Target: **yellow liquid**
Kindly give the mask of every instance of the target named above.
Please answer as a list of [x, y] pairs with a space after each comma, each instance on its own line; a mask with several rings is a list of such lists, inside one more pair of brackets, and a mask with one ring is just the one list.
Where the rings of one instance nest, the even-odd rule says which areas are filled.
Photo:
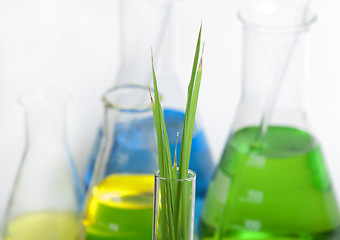
[[154, 178], [153, 175], [126, 175], [114, 174], [109, 176], [102, 182], [91, 190], [92, 192], [86, 207], [86, 217], [83, 221], [85, 232], [86, 240], [122, 239], [136, 239], [140, 240], [147, 239], [151, 239], [152, 233], [153, 195]]
[[22, 215], [17, 217], [10, 221], [7, 225], [5, 236], [5, 240], [75, 240], [78, 232], [79, 220], [78, 215], [72, 212], [47, 211], [45, 212], [38, 212], [27, 214]]

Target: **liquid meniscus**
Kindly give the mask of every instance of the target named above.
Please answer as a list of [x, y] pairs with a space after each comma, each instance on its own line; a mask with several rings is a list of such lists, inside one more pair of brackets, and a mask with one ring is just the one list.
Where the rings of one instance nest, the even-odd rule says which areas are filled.
[[78, 235], [79, 221], [78, 214], [71, 212], [47, 211], [45, 212], [38, 212], [26, 214], [17, 217], [11, 220], [7, 225], [5, 235], [5, 240], [75, 240]]
[[325, 162], [320, 147], [312, 136], [306, 132], [294, 128], [275, 126], [270, 126], [261, 142], [255, 143], [260, 129], [256, 127], [250, 127], [242, 129], [235, 133], [227, 145], [220, 164], [209, 189], [200, 224], [200, 239], [248, 240], [335, 240], [340, 239], [339, 227], [340, 223], [339, 211]]
[[133, 175], [111, 174], [99, 184], [93, 188], [89, 199], [86, 206], [86, 216], [83, 221], [85, 240], [120, 239], [138, 240], [151, 239], [152, 233], [153, 203], [153, 199], [154, 175]]

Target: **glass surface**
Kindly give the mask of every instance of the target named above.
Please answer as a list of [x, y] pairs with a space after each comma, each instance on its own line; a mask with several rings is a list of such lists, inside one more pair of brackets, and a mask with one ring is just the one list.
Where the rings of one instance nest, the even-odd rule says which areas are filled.
[[316, 18], [308, 13], [308, 6], [300, 6], [292, 1], [258, 1], [260, 2], [241, 11], [239, 15], [244, 27], [243, 47], [244, 51], [243, 68], [243, 88], [242, 95], [229, 138], [219, 164], [209, 188], [199, 227], [199, 239], [214, 239], [243, 240], [250, 239], [273, 240], [320, 240], [329, 240], [340, 239], [340, 219], [338, 206], [320, 144], [310, 126], [308, 119], [304, 89], [304, 84], [307, 74], [307, 41], [310, 26]]
[[83, 222], [86, 228], [86, 239], [149, 239], [151, 231], [152, 213], [153, 175], [137, 175], [111, 174], [102, 182], [92, 189], [92, 195], [86, 206], [86, 213], [87, 217]]
[[237, 131], [223, 154], [219, 167], [211, 184], [206, 204], [206, 210], [201, 228], [203, 236], [213, 236], [218, 225], [222, 226], [218, 230], [225, 234], [223, 239], [241, 239], [267, 237], [263, 239], [280, 239], [279, 236], [290, 235], [292, 239], [331, 239], [339, 234], [340, 219], [337, 204], [320, 146], [309, 133], [293, 128], [278, 126], [270, 126], [261, 146], [254, 144], [253, 140], [258, 132], [258, 128], [254, 127], [245, 128]]
[[[159, 177], [159, 171], [155, 174], [154, 201], [153, 207], [154, 211], [153, 220], [153, 240], [163, 240], [167, 239], [186, 240], [193, 240], [194, 236], [194, 215], [195, 201], [196, 179], [196, 173], [188, 169], [188, 174], [186, 179], [170, 179]], [[178, 167], [177, 172], [180, 171]]]
[[[130, 84], [135, 84], [152, 86], [151, 57], [150, 46], [153, 50], [158, 86], [159, 84], [159, 90], [162, 94], [162, 103], [164, 111], [165, 122], [166, 122], [172, 157], [174, 154], [176, 135], [178, 131], [180, 133], [177, 153], [180, 153], [182, 127], [183, 127], [186, 98], [184, 96], [180, 83], [186, 80], [182, 70], [183, 48], [183, 31], [182, 27], [183, 23], [184, 2], [176, 0], [123, 0], [119, 2], [120, 48], [120, 65], [118, 73], [115, 79], [115, 86]], [[204, 130], [197, 115], [195, 126], [195, 130], [191, 152], [190, 168], [197, 173], [196, 222], [198, 222], [205, 194], [209, 183], [213, 174], [214, 166], [213, 160]], [[90, 184], [91, 176], [99, 151], [100, 143], [103, 133], [101, 126], [97, 134], [84, 176], [84, 181], [87, 188]], [[134, 152], [139, 154], [136, 144], [132, 140], [124, 151]], [[137, 128], [134, 132], [136, 140], [143, 136], [144, 132]], [[147, 125], [154, 126], [153, 119], [145, 119]], [[114, 159], [116, 152], [112, 152], [112, 159]], [[190, 59], [189, 67], [192, 64]]]
[[79, 221], [79, 216], [73, 212], [53, 211], [46, 211], [44, 212], [36, 212], [23, 215], [12, 219], [7, 228], [7, 233], [6, 240], [34, 240], [39, 239], [46, 240], [44, 239], [61, 240], [74, 240], [77, 235], [78, 231]]
[[150, 239], [152, 235], [152, 199], [154, 183], [153, 174], [158, 167], [157, 160], [157, 150], [156, 137], [150, 99], [149, 88], [137, 85], [122, 85], [122, 86], [111, 89], [104, 95], [103, 100], [105, 111], [103, 130], [98, 158], [93, 169], [93, 174], [84, 210], [82, 238], [87, 240], [102, 239]]
[[80, 202], [83, 198], [83, 190], [80, 185], [76, 170], [66, 143], [65, 118], [66, 110], [66, 106], [70, 96], [62, 90], [49, 88], [30, 90], [19, 99], [25, 110], [26, 128], [26, 147], [20, 164], [19, 169], [6, 211], [4, 231], [4, 239], [9, 240], [60, 240], [75, 239], [78, 233]]

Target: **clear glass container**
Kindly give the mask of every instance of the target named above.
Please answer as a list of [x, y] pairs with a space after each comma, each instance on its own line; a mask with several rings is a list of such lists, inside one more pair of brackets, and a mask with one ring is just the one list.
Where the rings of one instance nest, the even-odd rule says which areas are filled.
[[154, 172], [158, 169], [156, 135], [151, 105], [149, 87], [137, 85], [123, 85], [111, 89], [103, 95], [104, 112], [103, 135], [101, 142], [99, 155], [95, 165], [92, 179], [88, 193], [83, 218], [83, 227], [81, 239], [91, 240], [98, 239], [152, 239], [152, 217], [154, 177]]
[[[159, 176], [159, 171], [157, 171], [155, 175], [154, 198], [154, 203], [153, 207], [154, 211], [153, 220], [153, 240], [163, 240], [167, 239], [186, 240], [193, 240], [194, 236], [194, 217], [195, 201], [196, 179], [196, 173], [190, 170], [189, 169], [187, 179], [172, 179], [164, 178]], [[174, 194], [170, 194], [172, 190]], [[176, 209], [180, 209], [177, 212]]]
[[80, 203], [83, 193], [77, 173], [76, 169], [66, 142], [66, 109], [70, 96], [67, 92], [59, 89], [49, 88], [43, 88], [30, 91], [25, 94], [20, 98], [20, 102], [25, 109], [26, 141], [25, 149], [15, 181], [15, 182], [6, 211], [4, 230], [4, 239], [9, 240], [75, 240], [78, 231]]
[[[180, 153], [181, 145], [181, 136], [184, 118], [186, 99], [182, 91], [181, 81], [189, 80], [190, 75], [186, 76], [182, 68], [183, 64], [183, 30], [184, 1], [174, 0], [123, 0], [119, 1], [120, 51], [120, 65], [118, 73], [115, 79], [115, 85], [118, 86], [126, 84], [135, 84], [152, 86], [151, 57], [151, 46], [154, 54], [155, 66], [159, 88], [162, 93], [162, 100], [165, 120], [167, 127], [172, 157], [172, 160], [175, 150], [175, 145], [177, 132], [180, 132], [179, 141], [177, 147], [177, 152]], [[214, 165], [213, 160], [204, 131], [197, 115], [196, 120], [191, 152], [190, 168], [197, 173], [196, 219], [198, 223], [204, 197], [214, 170]], [[99, 129], [85, 174], [85, 186], [89, 185], [94, 166], [99, 152], [100, 140], [103, 134], [102, 129]], [[199, 27], [199, 23], [197, 23], [197, 31]]]
[[307, 6], [299, 6], [291, 1], [263, 1], [239, 12], [239, 17], [243, 25], [243, 86], [242, 95], [229, 138], [216, 172], [209, 188], [200, 224], [199, 239], [254, 239], [273, 240], [320, 239], [327, 240], [340, 239], [340, 223], [339, 210], [321, 147], [309, 123], [306, 99], [304, 93], [304, 83], [307, 79], [308, 53], [307, 43], [310, 28], [317, 18], [309, 14]]
[[[118, 72], [114, 80], [115, 86], [120, 86], [130, 84], [136, 85], [151, 86], [152, 75], [151, 70], [151, 47], [156, 57], [159, 53], [164, 40], [164, 33], [167, 28], [168, 20], [171, 9], [171, 4], [178, 0], [117, 0], [119, 20], [120, 37], [120, 59]], [[103, 136], [103, 131], [101, 126], [96, 138], [84, 176], [85, 187], [88, 188], [90, 183], [94, 166], [100, 150], [100, 142]], [[137, 103], [134, 104], [139, 105], [139, 99], [133, 98]]]

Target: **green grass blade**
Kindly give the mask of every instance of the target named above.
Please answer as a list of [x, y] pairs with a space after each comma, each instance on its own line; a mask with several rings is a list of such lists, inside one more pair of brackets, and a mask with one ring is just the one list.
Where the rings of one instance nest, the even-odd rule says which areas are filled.
[[179, 134], [179, 131], [178, 133], [177, 131], [175, 144], [174, 157], [173, 171], [177, 177], [177, 146]]
[[187, 211], [189, 208], [188, 190], [188, 182], [183, 182], [182, 192], [181, 196], [181, 200], [183, 204], [183, 209], [185, 209], [185, 211], [183, 211], [182, 215], [183, 221], [182, 219], [183, 225], [183, 233], [182, 240], [188, 240], [188, 235], [189, 227], [188, 229], [189, 221], [189, 215], [190, 215], [189, 211]]
[[[177, 179], [177, 171], [175, 175], [172, 170], [172, 165], [171, 156], [168, 137], [164, 118], [159, 99], [158, 88], [157, 84], [155, 70], [154, 71], [153, 57], [152, 60], [153, 80], [154, 85], [155, 97], [155, 105], [156, 111], [158, 114], [162, 132], [163, 148], [162, 148], [165, 154], [163, 154], [164, 175], [164, 177], [172, 179]], [[171, 192], [170, 197], [174, 199], [176, 189], [173, 189], [172, 187], [168, 190]], [[175, 200], [171, 200], [172, 205]]]
[[162, 151], [166, 151], [165, 158], [161, 160], [163, 161], [164, 171], [165, 171], [163, 176], [161, 175], [159, 176], [165, 177], [169, 176], [168, 177], [172, 176], [171, 169], [172, 166], [171, 161], [171, 155], [167, 153], [169, 152], [170, 154], [169, 145], [169, 144], [165, 126], [163, 113], [162, 110], [160, 103], [158, 90], [156, 76], [154, 66], [153, 55], [152, 57], [152, 61], [153, 81], [154, 88], [155, 104], [155, 112], [158, 117], [157, 116], [158, 124], [158, 130], [160, 130], [160, 133], [158, 133], [161, 137], [162, 145], [161, 149]]
[[[172, 192], [173, 196], [172, 197], [174, 209], [174, 221], [176, 222], [178, 218], [179, 210], [178, 212], [177, 195], [177, 187], [178, 183], [174, 181], [173, 182], [173, 187], [172, 185], [173, 190]], [[174, 162], [172, 170], [173, 174], [176, 178], [176, 179], [178, 178], [177, 169], [177, 144], [178, 142], [179, 132], [177, 132], [176, 137], [175, 147], [174, 158]], [[177, 224], [174, 224], [175, 230], [176, 233], [178, 231], [177, 226]]]
[[[160, 102], [156, 77], [154, 66], [153, 57], [152, 58], [152, 67], [154, 91], [154, 102], [151, 95], [152, 107], [156, 129], [158, 149], [159, 169], [161, 177], [173, 179], [184, 179], [188, 177], [188, 172], [195, 118], [200, 87], [202, 74], [202, 57], [199, 58], [200, 53], [202, 25], [201, 26], [199, 32], [192, 69], [190, 82], [188, 88], [188, 92], [187, 101], [183, 126], [182, 143], [180, 155], [178, 162], [177, 150], [178, 132], [176, 139], [174, 160], [172, 165], [169, 141], [164, 116]], [[171, 182], [161, 184], [161, 209], [162, 225], [160, 231], [164, 231], [160, 235], [163, 240], [167, 239], [172, 240], [179, 239], [188, 240], [190, 210], [189, 195], [189, 188], [187, 182]], [[177, 166], [179, 169], [177, 172]]]
[[188, 88], [187, 102], [187, 106], [188, 108], [188, 103], [190, 103], [189, 105], [190, 107], [191, 101], [192, 91], [196, 74], [198, 63], [199, 56], [201, 43], [201, 38], [202, 26], [201, 24], [200, 28], [197, 42], [196, 47], [194, 60], [192, 69], [191, 78]]
[[[171, 154], [170, 151], [169, 142], [167, 133], [166, 126], [163, 114], [160, 114], [160, 119], [163, 133], [164, 141], [164, 149], [166, 156], [166, 164], [169, 168], [169, 177], [170, 179], [174, 179], [177, 178], [177, 174], [175, 175], [173, 175], [172, 168]], [[162, 109], [159, 110], [162, 112]]]
[[[160, 103], [157, 83], [156, 76], [154, 68], [153, 57], [152, 58], [152, 63], [153, 79], [155, 100], [154, 109], [155, 109], [153, 113], [157, 115], [156, 120], [158, 125], [157, 132], [159, 142], [158, 146], [161, 147], [157, 150], [162, 152], [157, 155], [162, 155], [162, 163], [159, 164], [162, 165], [164, 171], [161, 177], [173, 179], [177, 178], [177, 172], [175, 176], [172, 170], [172, 164], [169, 143], [165, 122], [162, 110]], [[170, 235], [171, 239], [175, 239], [175, 228], [174, 219], [175, 205], [174, 207], [176, 189], [171, 185], [173, 184], [168, 184], [165, 193], [166, 198], [166, 202], [164, 206], [167, 214], [168, 219]]]
[[193, 92], [192, 100], [190, 108], [188, 117], [187, 134], [188, 134], [186, 140], [187, 142], [185, 143], [187, 148], [186, 151], [187, 160], [186, 166], [190, 165], [189, 164], [189, 160], [191, 151], [192, 140], [194, 128], [195, 118], [197, 107], [198, 98], [199, 94], [199, 90], [201, 81], [202, 73], [202, 58], [201, 58], [199, 67], [197, 73], [196, 79]]
[[186, 143], [192, 140], [188, 138], [187, 133], [188, 118], [188, 114], [190, 110], [191, 106], [191, 103], [192, 93], [196, 77], [197, 68], [200, 50], [202, 25], [200, 27], [197, 43], [196, 46], [195, 54], [192, 71], [190, 82], [188, 88], [187, 104], [186, 106], [185, 117], [183, 127], [182, 141], [180, 158], [179, 173], [180, 171], [179, 178], [184, 179], [187, 172], [188, 166], [187, 164], [188, 160], [187, 160], [190, 156], [187, 152], [188, 147]]
[[162, 150], [163, 142], [161, 126], [159, 118], [159, 113], [158, 115], [157, 111], [155, 107], [155, 104], [152, 98], [151, 92], [150, 90], [150, 94], [151, 100], [152, 108], [154, 120], [156, 132], [158, 149], [158, 154], [159, 172], [160, 176], [164, 176], [164, 172], [163, 155]]
[[[201, 57], [199, 68], [198, 68], [193, 91], [192, 100], [188, 114], [186, 129], [184, 141], [187, 141], [181, 144], [186, 144], [186, 151], [185, 155], [188, 159], [181, 159], [182, 162], [186, 160], [186, 163], [182, 164], [185, 168], [186, 173], [182, 176], [187, 178], [187, 174], [191, 149], [192, 139], [196, 112], [200, 86], [202, 74], [202, 59]], [[187, 231], [188, 220], [189, 214], [187, 210], [189, 208], [187, 194], [188, 196], [188, 190], [186, 186], [182, 186], [177, 190], [180, 192], [180, 196], [179, 200], [181, 205], [183, 209], [181, 217], [181, 225], [183, 225], [183, 240], [186, 238], [187, 234], [186, 229]]]
[[[162, 214], [162, 239], [167, 240], [167, 239], [171, 240], [170, 236], [169, 225], [168, 218], [166, 212], [166, 208], [164, 204], [164, 207], [161, 208]], [[165, 203], [165, 199], [164, 199], [161, 201]], [[163, 192], [165, 192], [164, 190], [163, 188]]]

